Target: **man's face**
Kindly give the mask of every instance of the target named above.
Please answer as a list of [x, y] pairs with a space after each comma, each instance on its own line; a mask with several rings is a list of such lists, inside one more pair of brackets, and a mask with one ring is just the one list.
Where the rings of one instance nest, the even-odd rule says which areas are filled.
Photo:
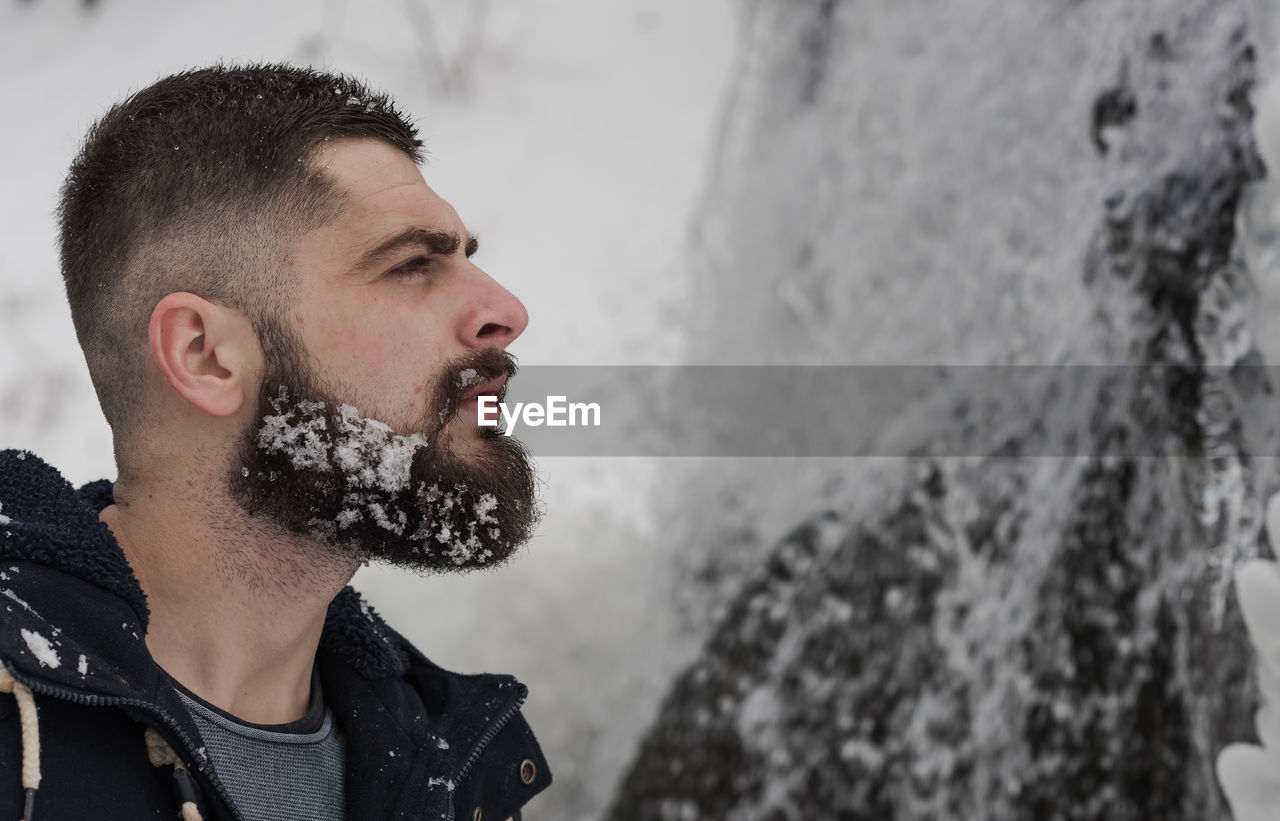
[[474, 247], [455, 211], [427, 186], [414, 162], [394, 148], [372, 141], [344, 141], [325, 148], [314, 161], [348, 193], [341, 217], [301, 237], [288, 260], [297, 286], [289, 314], [262, 335], [265, 363], [256, 416], [232, 465], [231, 492], [252, 515], [264, 516], [357, 556], [427, 569], [468, 567], [500, 561], [528, 537], [536, 516], [535, 479], [525, 453], [517, 442], [477, 423], [476, 395], [501, 393], [514, 364], [502, 350], [523, 331], [528, 319], [522, 304], [468, 260]]

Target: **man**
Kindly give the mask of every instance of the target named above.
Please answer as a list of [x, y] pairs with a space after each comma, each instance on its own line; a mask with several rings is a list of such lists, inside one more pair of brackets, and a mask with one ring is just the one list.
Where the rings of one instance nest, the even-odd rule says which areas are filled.
[[269, 819], [508, 818], [551, 781], [547, 765], [519, 709], [526, 689], [509, 676], [459, 676], [437, 668], [380, 620], [346, 584], [363, 561], [382, 560], [425, 571], [492, 566], [527, 539], [537, 515], [534, 474], [518, 443], [476, 423], [477, 395], [501, 395], [515, 366], [505, 350], [528, 323], [523, 305], [469, 261], [477, 244], [453, 209], [427, 186], [418, 168], [420, 146], [414, 127], [387, 100], [351, 78], [284, 66], [214, 67], [167, 77], [113, 108], [92, 128], [69, 174], [60, 208], [62, 267], [75, 326], [114, 442], [119, 479], [74, 490], [52, 469], [27, 452], [0, 452], [0, 663], [0, 773], [0, 817]]

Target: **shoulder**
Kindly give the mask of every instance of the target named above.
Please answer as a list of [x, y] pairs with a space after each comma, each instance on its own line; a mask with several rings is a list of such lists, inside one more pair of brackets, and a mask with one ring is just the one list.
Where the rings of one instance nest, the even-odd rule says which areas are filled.
[[[0, 450], [0, 562], [29, 562], [98, 588], [123, 600], [145, 625], [148, 614], [146, 599], [125, 557], [106, 526], [98, 518], [99, 511], [111, 501], [111, 484], [105, 481], [93, 482], [77, 490], [54, 468], [26, 450]], [[45, 582], [52, 584], [55, 576], [48, 574]]]
[[[485, 818], [506, 819], [551, 783], [550, 768], [521, 709], [529, 690], [511, 675], [454, 673], [439, 667], [384, 622], [354, 590], [347, 589], [331, 605], [323, 642], [322, 671], [327, 699], [333, 707], [353, 755], [363, 748], [377, 750], [381, 760], [415, 760], [416, 771], [407, 777], [425, 794], [443, 790], [461, 817], [472, 818], [477, 808]], [[386, 764], [379, 764], [379, 774], [386, 772]]]

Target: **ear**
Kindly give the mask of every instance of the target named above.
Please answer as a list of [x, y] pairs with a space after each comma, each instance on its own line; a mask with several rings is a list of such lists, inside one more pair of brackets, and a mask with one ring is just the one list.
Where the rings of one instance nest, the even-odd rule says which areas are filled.
[[256, 336], [249, 321], [239, 312], [186, 292], [175, 292], [167, 295], [157, 303], [150, 320], [149, 341], [153, 359], [168, 382], [187, 402], [208, 414], [220, 417], [235, 414], [245, 403], [252, 378], [253, 364], [259, 356]]

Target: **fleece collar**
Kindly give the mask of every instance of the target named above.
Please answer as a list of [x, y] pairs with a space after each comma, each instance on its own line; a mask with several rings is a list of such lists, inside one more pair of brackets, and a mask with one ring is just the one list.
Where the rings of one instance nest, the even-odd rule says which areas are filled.
[[[144, 636], [150, 615], [146, 597], [124, 555], [108, 528], [98, 518], [98, 512], [113, 503], [111, 483], [103, 479], [75, 489], [58, 471], [28, 451], [0, 450], [0, 563], [29, 562], [57, 571], [106, 593], [126, 606], [137, 633]], [[320, 648], [344, 659], [361, 676], [370, 680], [403, 675], [410, 664], [398, 635], [390, 629], [353, 588], [346, 586], [330, 605]], [[31, 607], [53, 612], [75, 603], [55, 600], [27, 603]], [[39, 591], [26, 590], [25, 595], [38, 598]], [[50, 599], [57, 599], [57, 592], [50, 590]]]

